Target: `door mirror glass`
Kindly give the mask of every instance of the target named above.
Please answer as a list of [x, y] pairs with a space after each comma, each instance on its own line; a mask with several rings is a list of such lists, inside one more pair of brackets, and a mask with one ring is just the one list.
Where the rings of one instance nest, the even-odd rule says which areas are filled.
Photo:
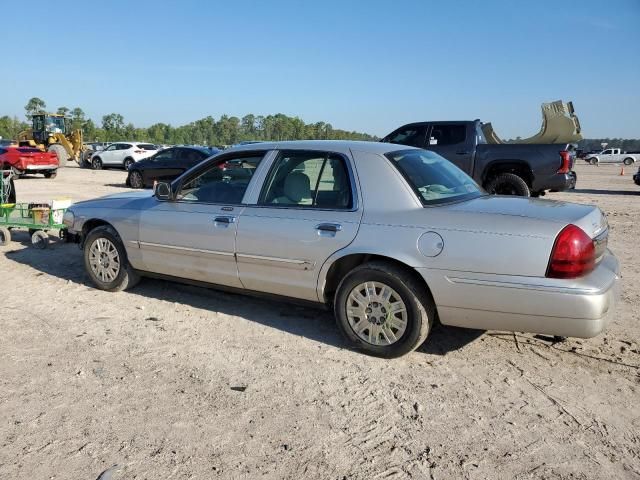
[[154, 194], [158, 200], [167, 201], [171, 200], [171, 185], [167, 182], [160, 182], [155, 185], [154, 190]]

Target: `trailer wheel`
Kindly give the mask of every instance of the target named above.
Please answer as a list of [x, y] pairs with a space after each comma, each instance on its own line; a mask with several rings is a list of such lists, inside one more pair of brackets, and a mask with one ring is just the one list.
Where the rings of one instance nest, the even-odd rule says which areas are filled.
[[8, 245], [11, 241], [11, 233], [9, 229], [5, 227], [0, 227], [0, 246], [4, 246]]
[[33, 233], [31, 238], [33, 246], [40, 249], [44, 249], [48, 247], [49, 241], [49, 237], [47, 233], [41, 230], [38, 230]]

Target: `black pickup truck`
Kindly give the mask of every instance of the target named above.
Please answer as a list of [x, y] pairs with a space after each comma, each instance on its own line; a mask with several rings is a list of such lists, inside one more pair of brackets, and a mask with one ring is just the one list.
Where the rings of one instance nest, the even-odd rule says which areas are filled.
[[573, 171], [574, 147], [570, 144], [488, 144], [482, 130], [482, 124], [479, 120], [470, 121], [419, 122], [405, 125], [397, 129], [385, 137], [380, 141], [418, 147], [433, 151], [446, 158], [471, 176], [489, 193], [525, 196], [542, 196], [547, 191], [558, 191], [574, 188], [577, 177]]

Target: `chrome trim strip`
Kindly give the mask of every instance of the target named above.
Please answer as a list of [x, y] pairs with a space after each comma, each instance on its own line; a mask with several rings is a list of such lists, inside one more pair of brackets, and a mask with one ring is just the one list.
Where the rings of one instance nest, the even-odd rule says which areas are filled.
[[483, 286], [529, 290], [541, 291], [557, 293], [580, 294], [592, 295], [602, 293], [603, 290], [595, 288], [579, 288], [552, 286], [548, 286], [536, 284], [531, 284], [508, 282], [503, 282], [492, 280], [475, 279], [445, 276], [445, 278], [450, 282], [456, 284], [466, 284]]
[[154, 247], [163, 249], [183, 251], [186, 252], [201, 253], [213, 255], [227, 256], [231, 257], [235, 256], [233, 252], [227, 252], [217, 251], [202, 249], [169, 245], [165, 245], [148, 242], [139, 242], [140, 247]]
[[316, 265], [312, 262], [307, 260], [292, 259], [248, 254], [236, 254], [237, 259], [240, 260], [240, 259], [253, 260], [259, 262], [272, 262], [284, 264], [297, 267], [301, 267], [305, 269], [313, 268]]

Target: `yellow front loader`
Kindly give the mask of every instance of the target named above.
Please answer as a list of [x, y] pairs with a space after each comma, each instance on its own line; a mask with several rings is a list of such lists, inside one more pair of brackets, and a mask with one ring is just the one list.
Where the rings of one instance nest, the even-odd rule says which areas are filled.
[[58, 156], [60, 167], [65, 167], [67, 160], [73, 160], [80, 164], [83, 156], [83, 135], [80, 129], [71, 131], [70, 119], [61, 114], [41, 113], [32, 115], [32, 128], [19, 133], [18, 138], [19, 146], [28, 146], [45, 151], [55, 152]]

